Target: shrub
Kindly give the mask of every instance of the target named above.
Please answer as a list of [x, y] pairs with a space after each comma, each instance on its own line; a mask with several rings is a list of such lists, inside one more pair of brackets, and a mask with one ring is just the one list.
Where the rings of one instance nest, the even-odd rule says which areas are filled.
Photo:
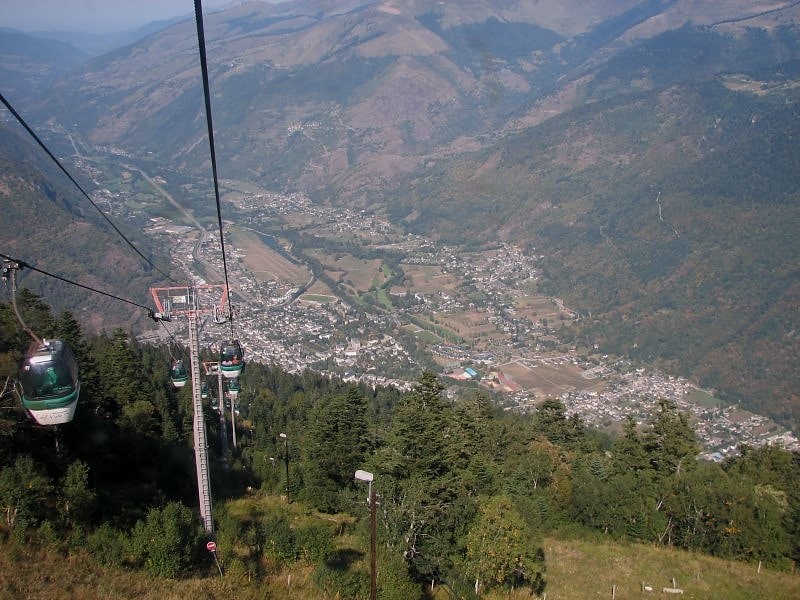
[[305, 527], [298, 529], [296, 533], [297, 544], [304, 559], [310, 563], [319, 563], [329, 558], [335, 550], [333, 534], [329, 525], [321, 523], [315, 523]]
[[131, 554], [135, 561], [143, 565], [151, 575], [173, 579], [188, 567], [194, 548], [199, 542], [200, 534], [191, 510], [179, 502], [170, 502], [162, 510], [151, 508], [145, 521], [139, 521], [134, 528], [130, 541]]
[[91, 555], [101, 564], [111, 567], [118, 567], [123, 565], [127, 540], [125, 534], [116, 530], [108, 524], [103, 524], [89, 535], [87, 539], [87, 547]]

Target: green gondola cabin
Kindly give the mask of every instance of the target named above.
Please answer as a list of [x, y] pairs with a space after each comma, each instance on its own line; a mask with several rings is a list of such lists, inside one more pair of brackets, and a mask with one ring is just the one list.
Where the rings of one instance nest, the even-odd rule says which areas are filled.
[[219, 364], [223, 375], [227, 378], [235, 378], [240, 375], [244, 366], [243, 351], [241, 344], [238, 340], [224, 341], [220, 347], [220, 357]]
[[188, 372], [182, 360], [173, 361], [171, 369], [170, 376], [173, 385], [177, 388], [183, 387], [187, 382], [189, 378]]
[[58, 425], [72, 421], [79, 396], [80, 386], [77, 365], [71, 347], [63, 340], [46, 340], [26, 357], [20, 376], [22, 391], [22, 404], [29, 416], [39, 425]]

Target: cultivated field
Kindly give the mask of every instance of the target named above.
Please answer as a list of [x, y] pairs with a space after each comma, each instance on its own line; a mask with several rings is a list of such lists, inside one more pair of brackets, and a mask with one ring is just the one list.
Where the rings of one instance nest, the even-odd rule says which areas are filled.
[[539, 295], [520, 295], [514, 299], [514, 306], [517, 316], [528, 319], [533, 322], [541, 321], [547, 318], [548, 326], [553, 327], [559, 323], [562, 314], [555, 303], [546, 297]]
[[411, 280], [411, 292], [426, 295], [437, 293], [437, 292], [452, 293], [459, 288], [461, 282], [454, 275], [447, 273], [443, 273], [441, 266], [429, 265], [419, 265], [402, 263], [401, 267], [403, 271]]
[[311, 274], [304, 266], [293, 263], [268, 246], [257, 233], [241, 228], [231, 228], [229, 232], [233, 244], [243, 255], [242, 259], [247, 270], [253, 273], [256, 278], [262, 281], [278, 280], [291, 282], [297, 285], [302, 285], [308, 281]]
[[567, 361], [555, 361], [551, 359], [538, 359], [521, 362], [514, 362], [501, 365], [497, 365], [499, 369], [508, 374], [526, 391], [537, 397], [556, 397], [566, 392], [598, 389], [604, 384], [597, 379], [591, 380], [585, 378], [580, 374], [584, 371], [579, 367]]
[[311, 255], [325, 265], [327, 274], [336, 281], [340, 281], [359, 293], [365, 293], [375, 286], [380, 286], [386, 278], [381, 269], [382, 263], [380, 259], [365, 260], [356, 258], [347, 254], [335, 256], [328, 255], [316, 249]]

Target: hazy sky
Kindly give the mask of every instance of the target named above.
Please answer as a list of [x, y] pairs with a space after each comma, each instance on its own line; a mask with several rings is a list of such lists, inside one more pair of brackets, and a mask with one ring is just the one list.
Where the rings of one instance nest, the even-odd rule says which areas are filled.
[[[135, 29], [150, 22], [180, 16], [194, 16], [194, 0], [0, 0], [0, 26], [27, 31], [74, 31], [109, 32]], [[228, 5], [241, 3], [241, 0], [202, 0], [203, 11]]]

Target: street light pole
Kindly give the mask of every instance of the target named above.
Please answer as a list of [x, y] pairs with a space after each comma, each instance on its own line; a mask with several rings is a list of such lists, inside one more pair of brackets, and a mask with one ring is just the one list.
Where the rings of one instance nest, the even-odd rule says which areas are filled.
[[289, 488], [290, 490], [289, 479], [289, 463], [288, 442], [288, 438], [285, 433], [281, 432], [278, 436], [284, 440], [285, 451], [284, 454], [285, 467], [286, 483], [286, 493], [287, 503], [291, 503]]
[[377, 579], [376, 556], [376, 507], [375, 494], [373, 486], [374, 477], [372, 473], [358, 469], [355, 473], [355, 480], [368, 482], [368, 500], [370, 508], [370, 600], [377, 600]]

